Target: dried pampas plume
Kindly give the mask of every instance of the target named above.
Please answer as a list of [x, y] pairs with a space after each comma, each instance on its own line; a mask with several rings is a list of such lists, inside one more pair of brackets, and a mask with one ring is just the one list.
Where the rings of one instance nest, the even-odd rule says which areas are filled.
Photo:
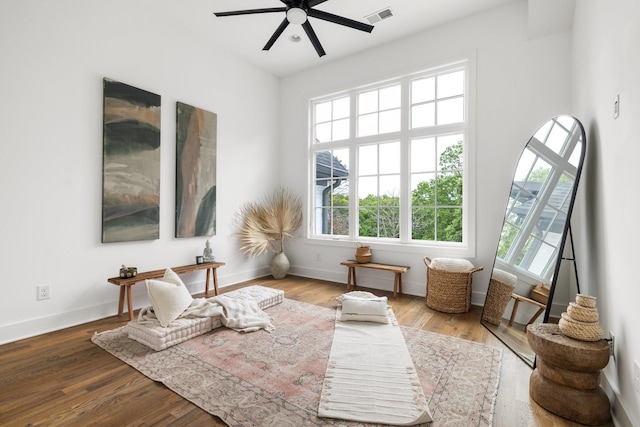
[[284, 251], [284, 239], [293, 237], [293, 233], [302, 226], [302, 203], [300, 198], [287, 189], [279, 188], [270, 196], [255, 202], [248, 203], [242, 207], [238, 214], [239, 230], [238, 234], [242, 242], [241, 251], [249, 255], [254, 256], [262, 254], [270, 249], [277, 253]]

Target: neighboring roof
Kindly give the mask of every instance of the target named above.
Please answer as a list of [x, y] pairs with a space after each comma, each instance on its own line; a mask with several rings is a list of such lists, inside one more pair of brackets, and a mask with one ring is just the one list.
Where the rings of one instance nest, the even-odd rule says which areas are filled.
[[[555, 233], [563, 233], [566, 220], [566, 212], [568, 209], [568, 203], [570, 203], [570, 193], [573, 187], [573, 183], [559, 183], [555, 188], [550, 196], [549, 201], [537, 223], [537, 227], [542, 230], [550, 229], [548, 230]], [[512, 212], [522, 218], [526, 217], [530, 210], [534, 200], [538, 195], [543, 183], [529, 182], [523, 185], [523, 182], [514, 182], [511, 191], [510, 197], [516, 199], [523, 203], [519, 206], [513, 208]]]
[[[322, 181], [323, 178], [337, 178], [348, 177], [349, 173], [348, 169], [341, 163], [339, 159], [331, 155], [329, 151], [324, 151], [316, 153], [316, 179]], [[332, 173], [332, 159], [333, 161], [333, 176]]]

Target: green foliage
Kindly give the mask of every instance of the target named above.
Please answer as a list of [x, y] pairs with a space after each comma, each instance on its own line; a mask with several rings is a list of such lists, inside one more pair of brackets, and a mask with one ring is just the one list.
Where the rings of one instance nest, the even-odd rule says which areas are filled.
[[[462, 242], [462, 230], [463, 178], [462, 174], [463, 156], [463, 145], [461, 141], [444, 150], [439, 160], [439, 171], [434, 179], [418, 183], [411, 195], [412, 217], [412, 240], [432, 241]], [[378, 196], [370, 194], [359, 200], [358, 214], [359, 224], [358, 237], [400, 238], [400, 198], [396, 195], [384, 195]], [[347, 194], [333, 193], [332, 229], [333, 235], [348, 235], [348, 212], [349, 200]]]
[[[411, 194], [412, 218], [412, 239], [418, 240], [458, 242], [462, 241], [462, 178], [463, 146], [461, 142], [445, 149], [439, 160], [439, 172], [436, 178], [426, 181], [420, 182]], [[398, 238], [400, 234], [399, 207], [400, 201], [398, 196], [390, 195], [383, 195], [379, 197], [369, 195], [359, 201], [359, 237], [375, 237]]]
[[430, 241], [462, 242], [462, 230], [463, 178], [462, 174], [463, 156], [463, 145], [461, 141], [444, 150], [439, 160], [439, 171], [436, 178], [419, 183], [412, 193], [412, 239]]

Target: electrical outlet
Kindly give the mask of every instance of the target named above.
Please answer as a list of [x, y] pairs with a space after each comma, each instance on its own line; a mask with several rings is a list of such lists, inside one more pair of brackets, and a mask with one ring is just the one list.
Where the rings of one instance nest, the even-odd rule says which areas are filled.
[[615, 336], [612, 331], [609, 331], [609, 340], [607, 340], [610, 348], [610, 356], [613, 356], [615, 360]]
[[47, 285], [41, 285], [37, 286], [37, 300], [42, 300], [49, 299], [51, 296], [51, 289], [50, 285], [46, 284]]
[[636, 360], [634, 363], [633, 382], [633, 386], [636, 392], [640, 394], [640, 363]]
[[616, 119], [619, 117], [620, 107], [620, 96], [618, 95], [617, 94], [614, 100], [614, 107], [613, 118]]
[[320, 253], [317, 253], [316, 256], [316, 260], [317, 262], [321, 261], [321, 257]]

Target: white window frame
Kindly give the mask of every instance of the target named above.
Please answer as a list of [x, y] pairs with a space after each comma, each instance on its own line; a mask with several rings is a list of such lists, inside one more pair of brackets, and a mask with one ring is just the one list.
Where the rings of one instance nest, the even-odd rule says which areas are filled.
[[[418, 252], [428, 254], [431, 249], [440, 256], [475, 257], [476, 227], [476, 192], [475, 179], [476, 173], [475, 102], [476, 94], [475, 81], [476, 71], [475, 56], [471, 54], [442, 64], [428, 67], [418, 72], [408, 73], [400, 77], [374, 82], [370, 84], [335, 91], [329, 95], [310, 97], [308, 101], [309, 109], [308, 177], [307, 216], [310, 220], [306, 230], [306, 242], [315, 244], [350, 247], [357, 242], [365, 242], [375, 248], [401, 252]], [[372, 238], [358, 237], [358, 209], [350, 205], [349, 214], [349, 236], [324, 235], [315, 233], [316, 225], [314, 182], [316, 175], [314, 159], [316, 152], [349, 147], [349, 200], [357, 201], [357, 147], [363, 145], [401, 140], [401, 231], [399, 239]], [[463, 242], [422, 241], [411, 239], [411, 213], [410, 204], [411, 196], [409, 162], [409, 146], [412, 139], [455, 133], [464, 133], [463, 196]], [[466, 119], [464, 124], [440, 125], [410, 130], [410, 81], [423, 76], [443, 74], [457, 69], [465, 69], [464, 111]], [[356, 137], [357, 117], [357, 93], [391, 85], [402, 81], [402, 89], [401, 131], [361, 137]], [[349, 94], [352, 100], [351, 105], [349, 139], [314, 144], [314, 104], [339, 98]]]

